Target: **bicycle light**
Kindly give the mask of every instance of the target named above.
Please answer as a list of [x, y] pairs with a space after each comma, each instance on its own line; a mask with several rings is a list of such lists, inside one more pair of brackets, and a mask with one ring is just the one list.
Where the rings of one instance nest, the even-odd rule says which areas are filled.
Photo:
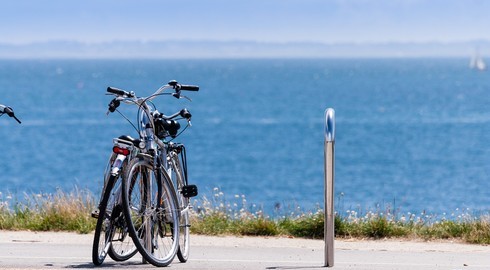
[[128, 156], [130, 154], [130, 150], [128, 149], [122, 148], [118, 146], [114, 146], [113, 148], [113, 152], [117, 154], [122, 154], [120, 155]]

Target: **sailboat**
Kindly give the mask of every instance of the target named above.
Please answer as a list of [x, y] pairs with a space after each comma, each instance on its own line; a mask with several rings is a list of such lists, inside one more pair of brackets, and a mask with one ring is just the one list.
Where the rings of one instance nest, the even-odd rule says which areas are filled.
[[486, 69], [486, 64], [483, 59], [479, 53], [478, 51], [472, 58], [470, 61], [470, 68], [473, 69], [477, 70], [482, 71]]

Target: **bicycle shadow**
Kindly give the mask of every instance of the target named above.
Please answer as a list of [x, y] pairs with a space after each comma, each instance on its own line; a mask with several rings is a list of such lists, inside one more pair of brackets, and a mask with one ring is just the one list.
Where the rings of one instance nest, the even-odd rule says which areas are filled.
[[269, 266], [271, 267], [267, 267], [264, 269], [271, 270], [278, 270], [282, 269], [286, 270], [301, 269], [319, 269], [328, 268], [324, 266]]
[[112, 269], [110, 268], [118, 269], [125, 268], [132, 269], [140, 267], [146, 267], [153, 266], [150, 264], [144, 264], [140, 262], [135, 261], [133, 262], [110, 262], [104, 263], [101, 265], [97, 266], [92, 263], [75, 264], [66, 266], [63, 268], [76, 269], [100, 269], [105, 268]]

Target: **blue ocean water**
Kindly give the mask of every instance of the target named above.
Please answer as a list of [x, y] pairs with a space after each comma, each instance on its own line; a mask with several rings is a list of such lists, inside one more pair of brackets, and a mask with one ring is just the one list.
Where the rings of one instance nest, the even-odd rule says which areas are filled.
[[[458, 209], [487, 212], [490, 208], [490, 104], [490, 72], [478, 72], [469, 69], [467, 59], [335, 59], [301, 60], [272, 59], [268, 60], [0, 60], [0, 104], [11, 105], [23, 123], [19, 125], [4, 115], [0, 120], [0, 192], [52, 192], [57, 188], [69, 191], [75, 187], [86, 188], [96, 193], [100, 192], [103, 172], [112, 146], [112, 138], [124, 134], [136, 135], [131, 126], [117, 114], [105, 115], [111, 97], [104, 94], [108, 85], [134, 91], [144, 97], [172, 79], [202, 87], [198, 93], [189, 93], [192, 102], [165, 97], [154, 100], [159, 110], [170, 114], [185, 106], [193, 113], [193, 126], [178, 139], [187, 145], [190, 181], [200, 187], [201, 194], [209, 196], [216, 186], [227, 196], [245, 195], [249, 204], [256, 204], [268, 209], [298, 205], [309, 210], [323, 203], [323, 120], [325, 108], [332, 107], [336, 112], [336, 177], [335, 190], [337, 207], [341, 210], [392, 207], [408, 212], [449, 213]], [[123, 110], [132, 120], [136, 115], [135, 108], [127, 106]]]

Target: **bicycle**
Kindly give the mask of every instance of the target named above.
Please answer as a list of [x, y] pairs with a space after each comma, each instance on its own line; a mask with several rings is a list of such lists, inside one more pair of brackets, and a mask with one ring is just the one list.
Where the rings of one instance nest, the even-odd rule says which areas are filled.
[[[191, 115], [187, 109], [183, 109], [173, 115], [167, 116], [158, 112], [151, 100], [160, 95], [171, 95], [177, 98], [188, 98], [181, 94], [181, 90], [194, 91], [199, 91], [199, 86], [183, 85], [171, 80], [167, 85], [162, 86], [154, 93], [147, 97], [137, 97], [134, 93], [111, 87], [106, 90], [116, 96], [111, 102], [110, 108], [117, 109], [121, 102], [138, 106], [138, 126], [133, 126], [139, 134], [143, 147], [136, 157], [129, 161], [122, 182], [124, 212], [127, 222], [128, 230], [138, 250], [145, 260], [156, 266], [165, 266], [170, 265], [176, 254], [181, 262], [187, 261], [189, 246], [189, 223], [188, 212], [190, 207], [189, 198], [197, 195], [197, 186], [187, 184], [187, 172], [184, 145], [171, 142], [190, 125]], [[180, 127], [179, 120], [187, 119], [187, 126], [179, 132]], [[175, 93], [162, 93], [167, 89], [173, 89]], [[183, 161], [183, 165], [179, 160], [179, 155]], [[173, 139], [167, 140], [168, 136]]]
[[14, 118], [20, 125], [21, 123], [21, 121], [16, 117], [14, 112], [12, 108], [11, 107], [0, 104], [0, 118], [3, 114], [7, 114], [10, 117]]
[[110, 157], [104, 173], [104, 184], [98, 208], [92, 212], [92, 217], [97, 218], [97, 222], [94, 237], [92, 253], [92, 260], [95, 265], [101, 265], [108, 254], [114, 261], [123, 261], [129, 259], [137, 253], [137, 249], [128, 233], [126, 219], [123, 213], [122, 194], [122, 176], [129, 160], [137, 154], [140, 143], [140, 139], [134, 139], [128, 135], [124, 135], [117, 138], [113, 139], [113, 152]]

